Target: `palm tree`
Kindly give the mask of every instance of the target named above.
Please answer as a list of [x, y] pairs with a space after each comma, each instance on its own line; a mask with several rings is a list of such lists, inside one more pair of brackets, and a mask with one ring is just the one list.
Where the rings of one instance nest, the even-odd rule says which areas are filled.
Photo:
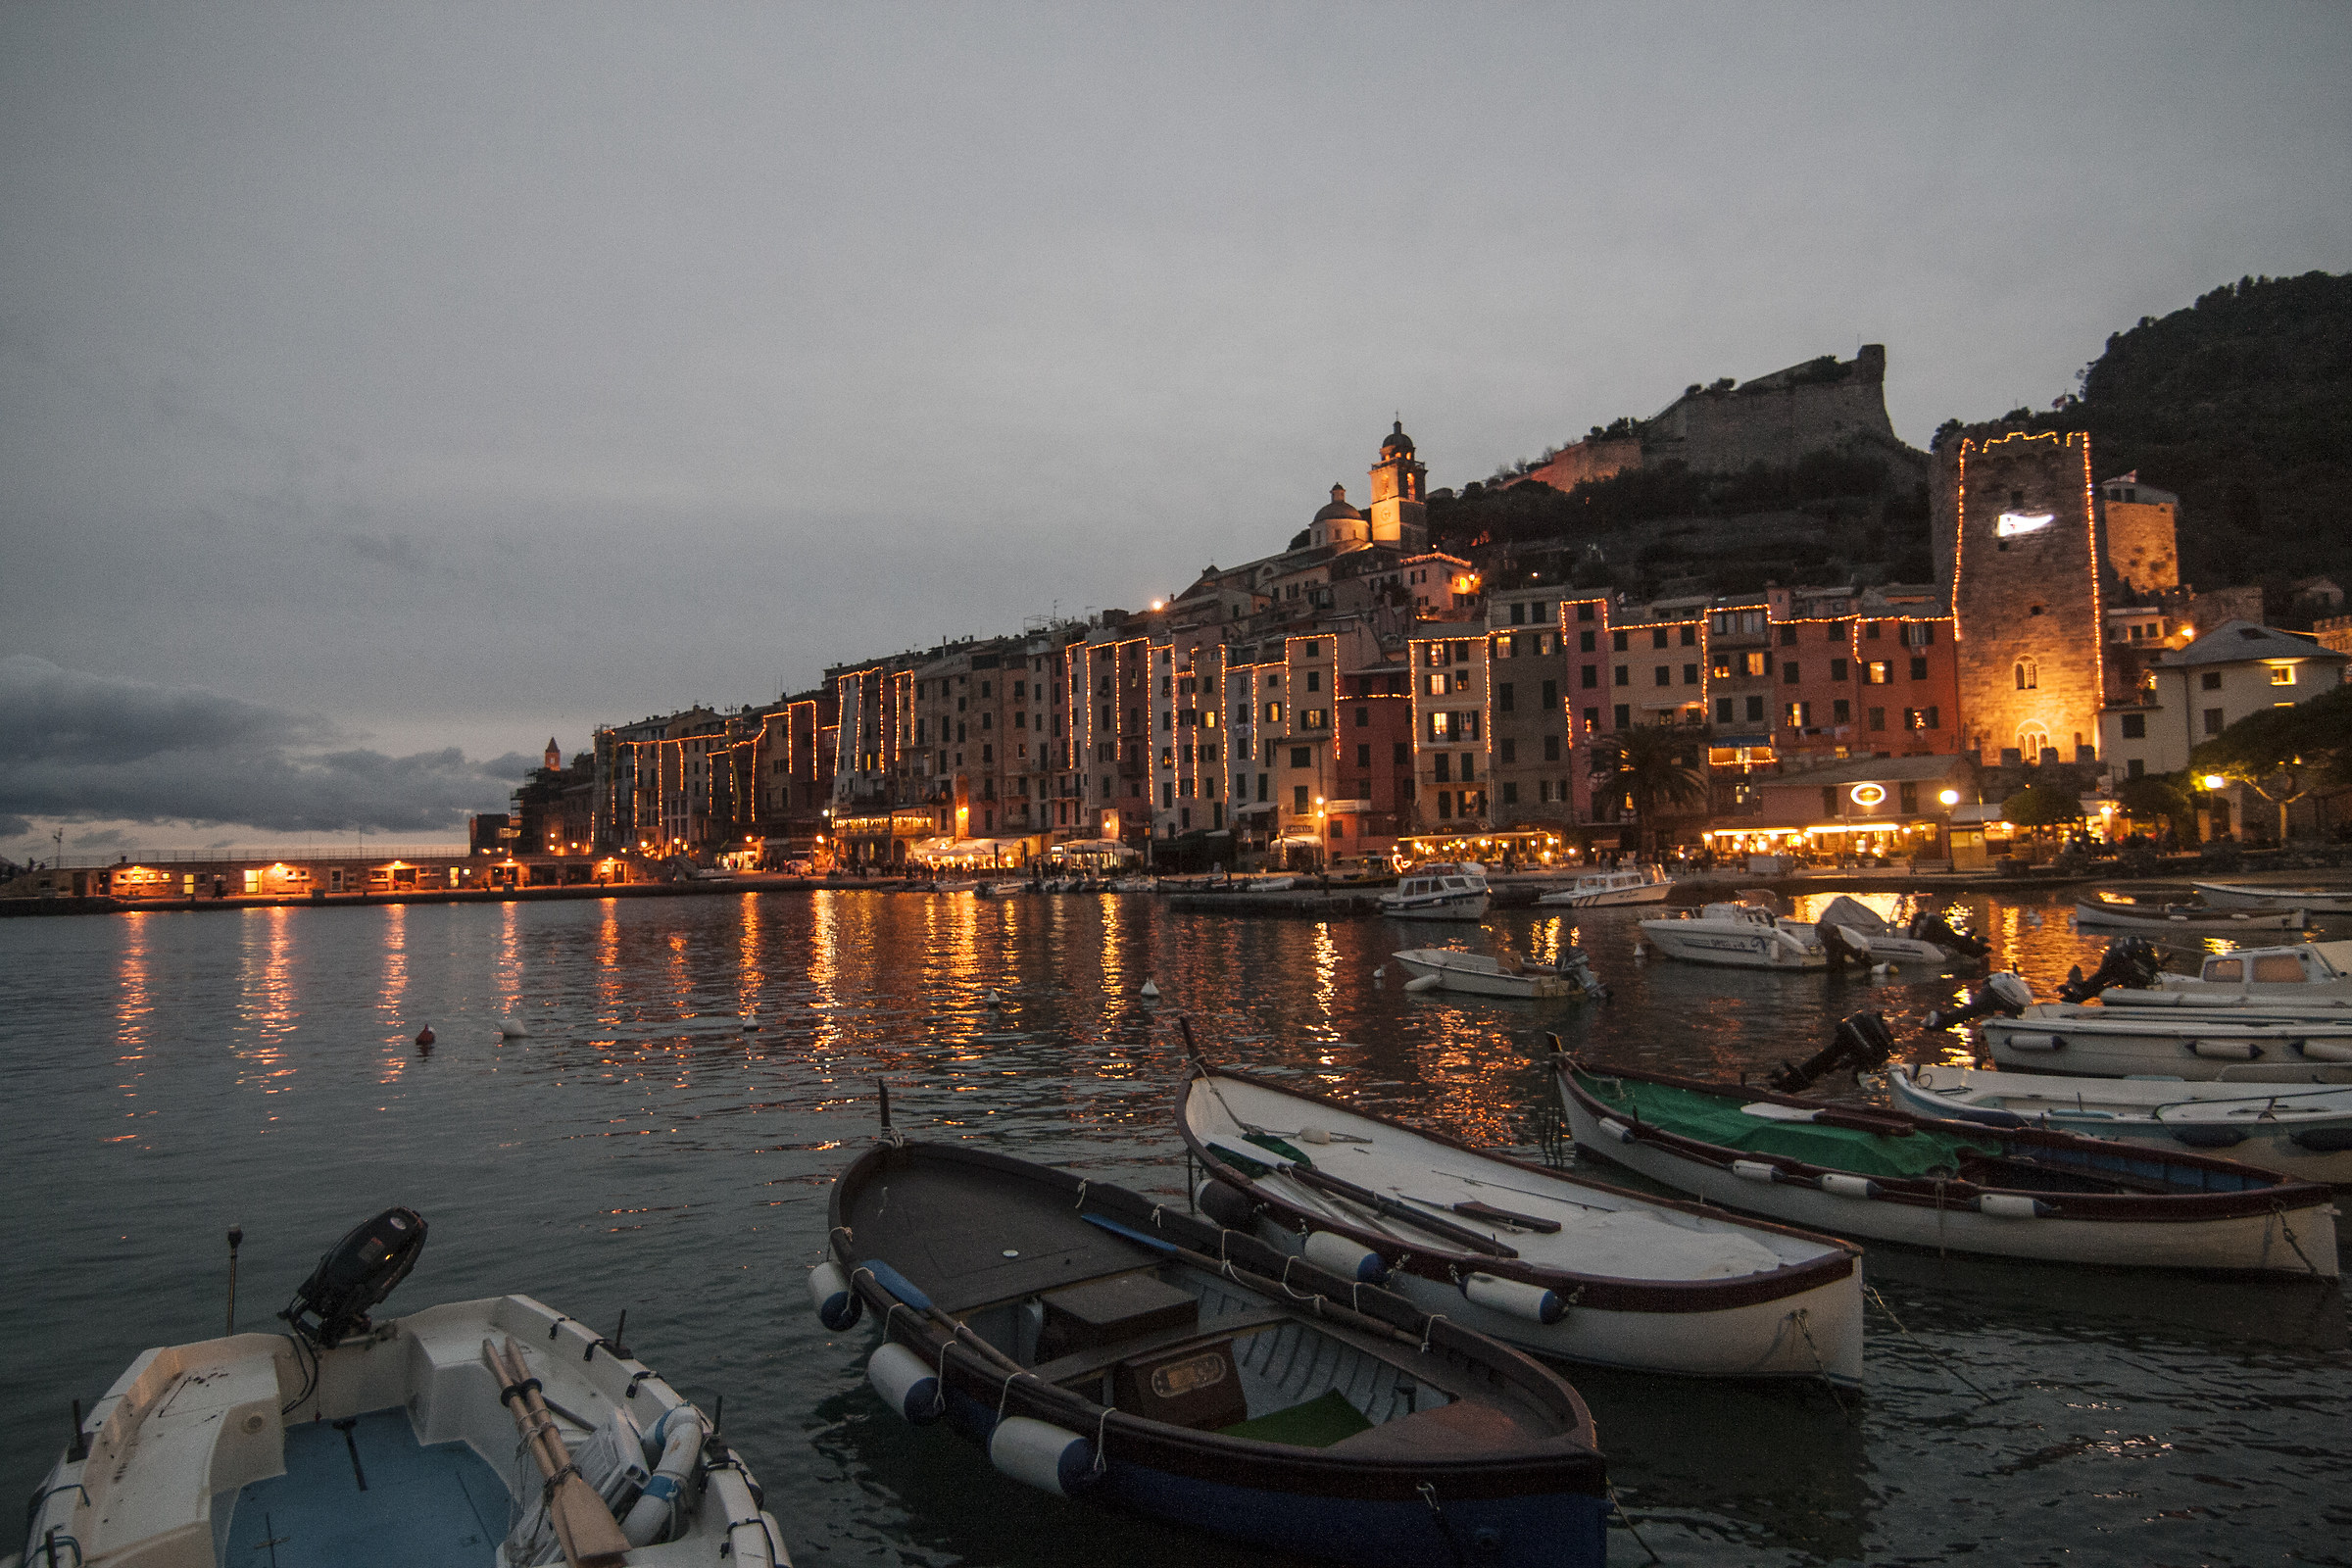
[[1602, 739], [1595, 747], [1596, 782], [1622, 795], [1638, 818], [1642, 836], [1654, 858], [1661, 847], [1659, 817], [1673, 808], [1705, 804], [1708, 796], [1707, 776], [1693, 754], [1706, 743], [1706, 732], [1661, 726], [1629, 728]]

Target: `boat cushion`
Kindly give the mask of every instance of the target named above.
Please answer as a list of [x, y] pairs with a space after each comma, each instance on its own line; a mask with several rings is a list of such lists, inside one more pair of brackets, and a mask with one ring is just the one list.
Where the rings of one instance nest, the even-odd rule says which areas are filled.
[[1219, 1435], [1306, 1447], [1326, 1447], [1374, 1429], [1372, 1423], [1336, 1389], [1289, 1408], [1222, 1428]]
[[1916, 1177], [1956, 1170], [1963, 1153], [2001, 1154], [2004, 1146], [1995, 1138], [1973, 1139], [1963, 1135], [1922, 1128], [1908, 1136], [1892, 1137], [1860, 1128], [1764, 1119], [1744, 1111], [1745, 1094], [1715, 1095], [1655, 1083], [1604, 1078], [1579, 1072], [1579, 1082], [1592, 1095], [1625, 1115], [1695, 1141], [1747, 1152], [1780, 1155], [1830, 1168], [1886, 1177]]

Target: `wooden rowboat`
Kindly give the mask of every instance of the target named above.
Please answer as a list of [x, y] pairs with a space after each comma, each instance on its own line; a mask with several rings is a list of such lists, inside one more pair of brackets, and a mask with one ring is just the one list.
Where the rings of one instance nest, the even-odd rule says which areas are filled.
[[1937, 1121], [1901, 1112], [1854, 1109], [1769, 1092], [1618, 1067], [1588, 1067], [1562, 1056], [1554, 1075], [1578, 1147], [1710, 1201], [1828, 1232], [1952, 1251], [2075, 1263], [2333, 1277], [2338, 1273], [2331, 1190], [2222, 1159], [2134, 1148], [2034, 1128], [2000, 1128]]
[[2140, 932], [2148, 934], [2214, 934], [2236, 935], [2267, 931], [2300, 930], [2308, 923], [2300, 907], [2282, 910], [2227, 909], [2197, 905], [2149, 906], [2085, 902], [2077, 903], [2075, 913], [2076, 926]]
[[868, 1380], [896, 1412], [918, 1424], [938, 1419], [988, 1451], [998, 1470], [1037, 1488], [1233, 1538], [1281, 1555], [1410, 1568], [1445, 1562], [1598, 1568], [1605, 1556], [1605, 1479], [1589, 1413], [1568, 1384], [1518, 1352], [1390, 1294], [1115, 1187], [964, 1145], [883, 1142], [839, 1177], [831, 1198], [830, 1260], [809, 1277], [820, 1317], [839, 1332], [869, 1307], [885, 1338], [868, 1362]]
[[1187, 1145], [1215, 1179], [1202, 1185], [1202, 1210], [1288, 1252], [1339, 1262], [1375, 1253], [1390, 1288], [1421, 1306], [1524, 1348], [1562, 1358], [1638, 1370], [1716, 1377], [1818, 1377], [1848, 1386], [1860, 1381], [1863, 1335], [1859, 1251], [1846, 1244], [1535, 1166], [1246, 1074], [1195, 1066], [1188, 1075], [1179, 1123]]

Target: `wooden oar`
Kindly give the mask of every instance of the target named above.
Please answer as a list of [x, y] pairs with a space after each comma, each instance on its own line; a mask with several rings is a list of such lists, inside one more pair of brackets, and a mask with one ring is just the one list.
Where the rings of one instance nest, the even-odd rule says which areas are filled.
[[619, 1568], [630, 1546], [604, 1500], [575, 1468], [539, 1390], [531, 1386], [526, 1363], [517, 1344], [510, 1335], [503, 1353], [485, 1338], [481, 1355], [499, 1378], [502, 1394], [514, 1394], [507, 1402], [517, 1428], [528, 1442], [543, 1476], [550, 1484], [547, 1495], [548, 1513], [567, 1562], [574, 1568]]

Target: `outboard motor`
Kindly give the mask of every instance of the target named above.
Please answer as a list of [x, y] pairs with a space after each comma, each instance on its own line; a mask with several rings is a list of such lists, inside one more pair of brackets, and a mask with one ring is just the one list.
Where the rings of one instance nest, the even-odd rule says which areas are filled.
[[279, 1314], [300, 1336], [322, 1348], [330, 1348], [348, 1337], [370, 1330], [368, 1310], [382, 1301], [414, 1268], [425, 1239], [427, 1224], [414, 1209], [393, 1206], [353, 1229], [328, 1251], [298, 1291], [292, 1303]]
[[1848, 1016], [1838, 1024], [1831, 1044], [1798, 1066], [1785, 1062], [1766, 1079], [1769, 1087], [1777, 1092], [1792, 1094], [1804, 1092], [1827, 1073], [1849, 1070], [1857, 1074], [1885, 1063], [1893, 1053], [1895, 1044], [1891, 1030], [1882, 1014], [1864, 1012]]
[[1967, 956], [1982, 959], [1988, 955], [1989, 947], [1984, 941], [1956, 928], [1940, 915], [1926, 910], [1913, 916], [1907, 932], [1911, 938], [1940, 946]]
[[1930, 1011], [1923, 1026], [1932, 1030], [1948, 1030], [1991, 1013], [2017, 1017], [2034, 1001], [2030, 987], [2018, 974], [2005, 971], [1988, 976], [1967, 1004], [1949, 1011]]
[[2164, 967], [2165, 958], [2161, 950], [2145, 937], [2126, 936], [2111, 941], [2097, 969], [2087, 978], [2075, 973], [2058, 993], [2063, 1001], [2074, 1004], [2086, 1002], [2110, 988], [2147, 989], [2153, 986]]
[[1872, 958], [1870, 939], [1866, 933], [1842, 924], [1822, 924], [1816, 926], [1816, 934], [1831, 970], [1841, 970], [1849, 965], [1868, 966]]
[[1590, 999], [1604, 1002], [1612, 996], [1609, 989], [1591, 969], [1588, 954], [1580, 947], [1571, 947], [1562, 955], [1559, 965], [1560, 969], [1580, 984]]

